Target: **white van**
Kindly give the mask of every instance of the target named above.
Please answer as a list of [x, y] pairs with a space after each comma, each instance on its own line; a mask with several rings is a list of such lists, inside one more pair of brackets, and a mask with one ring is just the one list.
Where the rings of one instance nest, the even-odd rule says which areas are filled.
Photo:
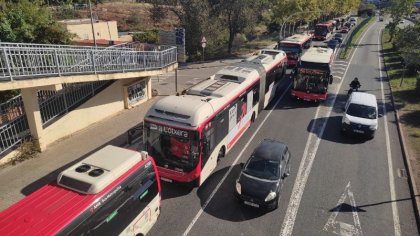
[[344, 109], [344, 113], [342, 119], [341, 131], [344, 133], [350, 133], [366, 137], [373, 138], [378, 127], [378, 107], [377, 103], [376, 96], [372, 94], [361, 92], [353, 92], [350, 96], [346, 104]]

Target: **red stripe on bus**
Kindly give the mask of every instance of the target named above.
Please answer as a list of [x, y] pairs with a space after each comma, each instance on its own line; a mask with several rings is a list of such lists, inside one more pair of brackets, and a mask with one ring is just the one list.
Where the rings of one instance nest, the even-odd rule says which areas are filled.
[[236, 142], [239, 138], [250, 125], [251, 121], [248, 121], [241, 129], [238, 133], [228, 145], [228, 149], [230, 149]]

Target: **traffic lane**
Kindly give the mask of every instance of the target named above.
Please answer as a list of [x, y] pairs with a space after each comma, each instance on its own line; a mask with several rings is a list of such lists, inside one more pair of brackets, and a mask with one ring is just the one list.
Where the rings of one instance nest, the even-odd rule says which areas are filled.
[[[388, 204], [380, 204], [390, 200], [388, 186], [388, 181], [386, 177], [387, 169], [386, 156], [382, 147], [386, 144], [380, 138], [364, 141], [340, 135], [341, 116], [336, 113], [332, 113], [328, 120], [307, 184], [295, 225], [304, 225], [309, 226], [304, 228], [296, 227], [293, 232], [297, 235], [305, 235], [315, 232], [322, 234], [326, 232], [332, 233], [345, 224], [362, 232], [367, 235], [386, 234], [393, 231], [392, 225], [393, 221], [391, 209]], [[326, 118], [321, 118], [316, 122], [325, 122]], [[358, 220], [353, 219], [356, 213]], [[339, 200], [344, 195], [344, 201]], [[384, 135], [378, 132], [378, 136]], [[333, 222], [327, 225], [328, 221]]]
[[[367, 145], [351, 139], [348, 144], [353, 145], [358, 145], [357, 150], [341, 148], [340, 145], [332, 145], [331, 147], [322, 142], [317, 154], [318, 159], [315, 163], [308, 186], [305, 190], [306, 193], [302, 201], [303, 211], [298, 214], [301, 216], [306, 216], [303, 218], [297, 217], [297, 222], [300, 224], [311, 225], [315, 228], [321, 224], [322, 226], [322, 222], [316, 222], [322, 212], [325, 212], [329, 209], [323, 204], [322, 199], [327, 199], [327, 197], [321, 198], [321, 202], [319, 203], [311, 197], [306, 196], [318, 196], [331, 189], [337, 191], [341, 185], [342, 192], [345, 192], [346, 181], [341, 181], [341, 183], [337, 184], [326, 182], [328, 187], [327, 189], [318, 189], [320, 188], [311, 189], [311, 186], [319, 186], [319, 183], [312, 183], [313, 181], [321, 179], [324, 173], [325, 172], [319, 173], [323, 166], [333, 165], [333, 170], [339, 170], [336, 174], [328, 175], [322, 182], [329, 180], [341, 180], [350, 174], [346, 174], [346, 170], [351, 169], [350, 175], [355, 175], [358, 177], [348, 178], [350, 184], [352, 181], [352, 188], [361, 193], [362, 203], [366, 202], [368, 203], [360, 206], [374, 206], [389, 203], [390, 198], [389, 189], [389, 184], [387, 175], [388, 169], [387, 160], [383, 158], [387, 155], [383, 152], [385, 144], [384, 142], [384, 138], [376, 138], [372, 140], [375, 145]], [[378, 209], [371, 210], [373, 214], [365, 213], [363, 209], [356, 208], [355, 212], [361, 211], [363, 215], [367, 215], [367, 221], [372, 221], [367, 223], [370, 227], [367, 232], [372, 233], [376, 231], [371, 228], [375, 228], [380, 231], [386, 229], [382, 232], [392, 232], [393, 230], [392, 226], [393, 224], [392, 214], [390, 206], [385, 207], [375, 207]], [[324, 137], [330, 142], [338, 142], [346, 145], [347, 139], [342, 140], [332, 134], [334, 132], [329, 130], [330, 124], [327, 124]], [[406, 190], [405, 194], [401, 193], [399, 204], [403, 204], [408, 210], [408, 215], [413, 216], [412, 207], [410, 211], [410, 201], [403, 201], [409, 196]], [[408, 217], [408, 227], [402, 226], [402, 232], [408, 232], [411, 234], [418, 231], [409, 226], [413, 223], [413, 217]], [[331, 156], [331, 152], [340, 159], [337, 163], [338, 166], [334, 166], [334, 160], [326, 160], [324, 164], [322, 164], [322, 158]], [[335, 131], [339, 130], [339, 126], [341, 122], [341, 116], [329, 118], [329, 122], [335, 122]], [[352, 226], [351, 222], [355, 225], [354, 221], [347, 221], [349, 222], [339, 221], [333, 221], [337, 224], [348, 225]], [[375, 203], [375, 196], [379, 196], [379, 198], [386, 196], [388, 197], [388, 202], [384, 199], [379, 199], [379, 201]], [[314, 202], [316, 207], [312, 210], [316, 213], [311, 214], [311, 211], [306, 212]], [[334, 208], [330, 208], [331, 215], [338, 210], [336, 205]], [[337, 229], [330, 225], [335, 225], [331, 224], [325, 229], [332, 231]], [[341, 211], [349, 212], [349, 205], [345, 205], [348, 207], [341, 208]], [[373, 217], [376, 215], [382, 216], [384, 215], [389, 217], [383, 219]], [[336, 213], [335, 215], [346, 218], [346, 215], [340, 212], [340, 214]], [[337, 192], [334, 196], [338, 199], [343, 195]], [[345, 99], [337, 98], [338, 103], [344, 103]], [[344, 155], [350, 153], [350, 156], [343, 160], [341, 158]], [[391, 231], [387, 231], [389, 228], [382, 227], [389, 224], [391, 225]], [[304, 230], [302, 231], [293, 231], [304, 234], [309, 232]], [[351, 211], [350, 218], [354, 215], [352, 206], [350, 207]], [[385, 136], [379, 130], [377, 136]], [[321, 118], [320, 122], [326, 121], [326, 118]], [[407, 187], [407, 182], [401, 186], [403, 187]], [[346, 160], [352, 160], [352, 163], [347, 163]], [[363, 161], [367, 162], [364, 165], [359, 163]], [[388, 211], [388, 213], [383, 213], [380, 211]], [[360, 68], [355, 69], [360, 73]], [[398, 147], [393, 147], [394, 148], [398, 151]], [[324, 221], [327, 222], [325, 218], [327, 216], [324, 216]], [[348, 202], [350, 197], [346, 197]], [[342, 98], [346, 98], [346, 96], [341, 96]], [[340, 166], [345, 163], [344, 167]], [[378, 160], [382, 160], [379, 164]], [[339, 111], [339, 108], [334, 109]], [[366, 168], [367, 165], [371, 168]], [[369, 74], [373, 75], [375, 72]], [[397, 157], [396, 160], [401, 159]]]
[[[284, 101], [278, 105], [261, 128], [243, 154], [239, 162], [245, 163], [255, 147], [265, 138], [273, 138], [286, 143], [289, 147], [292, 153], [291, 166], [291, 174], [285, 181], [282, 191], [278, 209], [271, 212], [266, 212], [240, 205], [234, 196], [235, 183], [240, 171], [238, 164], [233, 168], [231, 173], [224, 182], [191, 230], [190, 235], [197, 235], [201, 232], [214, 232], [215, 228], [220, 233], [236, 235], [241, 233], [245, 235], [278, 235], [291, 192], [293, 184], [301, 158], [303, 154], [303, 146], [305, 145], [308, 133], [305, 129], [307, 124], [315, 114], [316, 104], [298, 101], [291, 98], [288, 90]], [[226, 158], [236, 158], [246, 144], [258, 125], [257, 122], [244, 135]], [[204, 201], [208, 198], [208, 194], [200, 195], [201, 187], [198, 193], [200, 198]], [[209, 180], [218, 174], [217, 170]], [[257, 120], [261, 120], [261, 116]]]
[[[206, 182], [199, 188], [190, 189], [182, 185], [166, 183], [162, 181], [162, 211], [158, 221], [148, 234], [151, 235], [165, 235], [169, 234], [174, 235], [182, 235], [184, 231], [188, 226], [195, 215], [201, 208], [205, 201], [221, 180], [224, 174], [229, 168], [236, 157], [234, 153], [237, 148], [244, 145], [248, 141], [246, 137], [252, 135], [251, 130], [256, 128], [264, 118], [267, 111], [265, 109], [252, 125], [239, 140], [232, 150], [227, 156], [220, 161], [214, 172]], [[290, 83], [290, 78], [286, 78], [281, 81], [281, 87], [278, 91], [280, 95], [285, 90]], [[181, 217], [173, 217], [175, 216], [183, 216]], [[291, 91], [287, 91], [288, 94]], [[248, 152], [246, 155], [249, 156]]]
[[[380, 123], [378, 127], [378, 131], [385, 130], [384, 122], [386, 122], [388, 129], [388, 137], [389, 137], [392, 171], [394, 178], [390, 179], [395, 182], [395, 199], [397, 199], [395, 203], [398, 210], [398, 216], [401, 226], [401, 232], [417, 232], [417, 230], [414, 214], [414, 206], [412, 201], [404, 200], [400, 201], [399, 199], [410, 199], [410, 192], [408, 180], [403, 175], [403, 178], [398, 177], [400, 172], [406, 170], [403, 154], [402, 154], [394, 110], [392, 102], [392, 97], [390, 88], [384, 65], [379, 66], [379, 58], [381, 47], [379, 44], [380, 30], [381, 24], [375, 24], [370, 35], [376, 35], [376, 37], [366, 37], [369, 41], [368, 46], [366, 46], [361, 50], [360, 54], [355, 56], [355, 58], [368, 58], [370, 62], [365, 62], [365, 64], [373, 64], [375, 60], [377, 65], [372, 65], [369, 71], [365, 68], [369, 68], [359, 64], [350, 66], [349, 74], [355, 74], [361, 71], [365, 74], [368, 79], [365, 81], [367, 86], [362, 86], [362, 90], [376, 95], [378, 102], [379, 114], [385, 116], [379, 119]], [[389, 171], [383, 174], [390, 181]], [[386, 146], [382, 146], [381, 149], [386, 150]], [[382, 98], [382, 89], [384, 94]], [[381, 137], [385, 139], [386, 135]], [[375, 39], [377, 43], [375, 47]], [[388, 187], [391, 187], [388, 182]]]

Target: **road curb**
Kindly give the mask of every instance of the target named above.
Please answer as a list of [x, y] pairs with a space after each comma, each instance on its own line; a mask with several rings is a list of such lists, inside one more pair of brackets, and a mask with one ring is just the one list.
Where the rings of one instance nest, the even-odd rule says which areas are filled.
[[[417, 227], [420, 228], [420, 198], [419, 191], [417, 188], [416, 182], [413, 176], [413, 169], [410, 161], [409, 154], [407, 150], [405, 137], [404, 132], [401, 126], [399, 113], [397, 109], [395, 109], [395, 104], [394, 100], [393, 91], [389, 79], [387, 65], [384, 59], [383, 60], [384, 67], [391, 93], [391, 100], [393, 108], [394, 108], [397, 126], [398, 134], [402, 151], [404, 162], [408, 169], [407, 173], [409, 181], [409, 185], [412, 199], [414, 206], [416, 222], [417, 222]], [[383, 52], [383, 44], [382, 39], [383, 29], [380, 34], [381, 40], [381, 49]], [[383, 56], [382, 54], [382, 58], [384, 58]]]

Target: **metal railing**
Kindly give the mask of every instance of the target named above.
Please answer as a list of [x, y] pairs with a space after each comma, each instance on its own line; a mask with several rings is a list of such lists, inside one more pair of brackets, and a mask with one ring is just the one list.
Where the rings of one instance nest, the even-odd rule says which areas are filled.
[[63, 89], [59, 91], [40, 90], [37, 94], [39, 103], [42, 123], [44, 127], [52, 123], [56, 119], [74, 109], [89, 99], [114, 82], [115, 81], [97, 81], [95, 82], [76, 83], [68, 84], [63, 84]]
[[33, 44], [6, 43], [0, 43], [0, 80], [9, 81], [16, 79], [31, 79], [79, 74], [108, 73], [149, 70], [162, 68], [172, 64], [177, 63], [176, 47], [168, 46], [160, 46], [157, 50], [145, 51], [140, 51], [136, 44], [125, 44], [120, 46], [108, 47], [75, 46], [67, 45]]
[[15, 97], [4, 103], [0, 104], [0, 113], [1, 117], [0, 130], [0, 154], [4, 153], [23, 141], [26, 137], [27, 139], [30, 135], [29, 126], [26, 117], [23, 103], [21, 95]]

